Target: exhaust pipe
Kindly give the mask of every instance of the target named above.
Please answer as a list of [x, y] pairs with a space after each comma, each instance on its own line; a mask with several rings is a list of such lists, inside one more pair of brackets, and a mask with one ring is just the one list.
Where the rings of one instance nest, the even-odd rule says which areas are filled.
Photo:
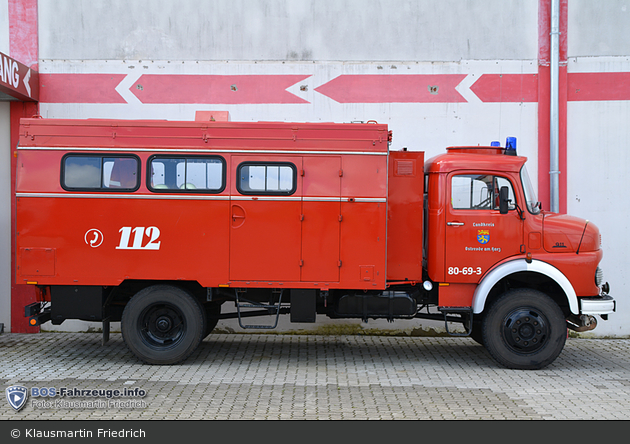
[[582, 332], [594, 330], [597, 326], [597, 321], [595, 317], [588, 315], [582, 315], [578, 317], [576, 316], [571, 316], [567, 321], [567, 327], [572, 330], [576, 332]]

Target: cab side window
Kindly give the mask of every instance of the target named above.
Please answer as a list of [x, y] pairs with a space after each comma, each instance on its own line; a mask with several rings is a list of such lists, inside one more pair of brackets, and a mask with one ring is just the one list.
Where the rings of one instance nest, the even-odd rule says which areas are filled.
[[514, 210], [516, 204], [513, 187], [509, 179], [500, 176], [476, 174], [454, 175], [451, 182], [451, 204], [453, 209], [472, 210], [499, 210], [499, 189], [504, 186], [508, 187], [510, 200], [509, 209]]

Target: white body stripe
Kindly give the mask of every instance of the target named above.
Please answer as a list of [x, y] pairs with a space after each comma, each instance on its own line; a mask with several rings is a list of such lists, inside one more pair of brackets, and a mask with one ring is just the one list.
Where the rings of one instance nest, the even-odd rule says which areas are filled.
[[295, 201], [318, 202], [347, 202], [351, 201], [364, 203], [383, 203], [387, 202], [387, 198], [361, 198], [339, 197], [302, 197], [298, 196], [242, 195], [201, 195], [190, 193], [164, 194], [160, 193], [148, 194], [126, 193], [74, 193], [70, 192], [66, 193], [52, 193], [18, 192], [15, 197], [48, 198], [82, 198], [105, 199], [145, 199], [196, 200], [217, 200], [248, 201], [252, 200], [269, 201]]
[[16, 193], [16, 197], [52, 198], [83, 198], [106, 199], [171, 199], [194, 200], [230, 200], [230, 196], [220, 195], [209, 195], [179, 194], [159, 194], [157, 193], [149, 195], [144, 194], [122, 193], [118, 194], [106, 193], [35, 193], [22, 192]]

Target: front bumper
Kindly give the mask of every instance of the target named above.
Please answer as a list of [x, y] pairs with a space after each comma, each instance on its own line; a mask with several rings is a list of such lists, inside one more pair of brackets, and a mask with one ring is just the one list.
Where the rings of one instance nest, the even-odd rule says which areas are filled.
[[610, 296], [606, 294], [599, 295], [601, 296], [585, 297], [578, 298], [580, 305], [580, 314], [585, 315], [606, 315], [616, 311], [616, 301]]

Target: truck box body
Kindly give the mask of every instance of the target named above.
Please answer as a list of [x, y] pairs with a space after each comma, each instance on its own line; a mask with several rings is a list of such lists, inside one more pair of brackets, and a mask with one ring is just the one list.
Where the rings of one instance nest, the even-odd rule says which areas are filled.
[[[233, 286], [252, 287], [285, 285], [294, 288], [341, 288], [384, 289], [387, 281], [421, 281], [423, 152], [398, 152], [389, 157], [387, 125], [374, 124], [318, 124], [136, 121], [125, 124], [117, 121], [27, 119], [22, 122], [18, 153], [17, 192], [18, 232], [18, 282], [34, 281], [50, 285], [118, 285], [126, 279], [198, 281], [203, 287]], [[102, 183], [82, 183], [75, 170], [101, 167]], [[254, 187], [269, 188], [255, 194], [242, 182], [247, 169]], [[128, 167], [130, 184], [119, 184], [114, 175]], [[193, 187], [182, 189], [184, 173], [195, 174]], [[171, 189], [162, 187], [169, 174], [176, 178]], [[256, 174], [267, 174], [263, 182]]]

